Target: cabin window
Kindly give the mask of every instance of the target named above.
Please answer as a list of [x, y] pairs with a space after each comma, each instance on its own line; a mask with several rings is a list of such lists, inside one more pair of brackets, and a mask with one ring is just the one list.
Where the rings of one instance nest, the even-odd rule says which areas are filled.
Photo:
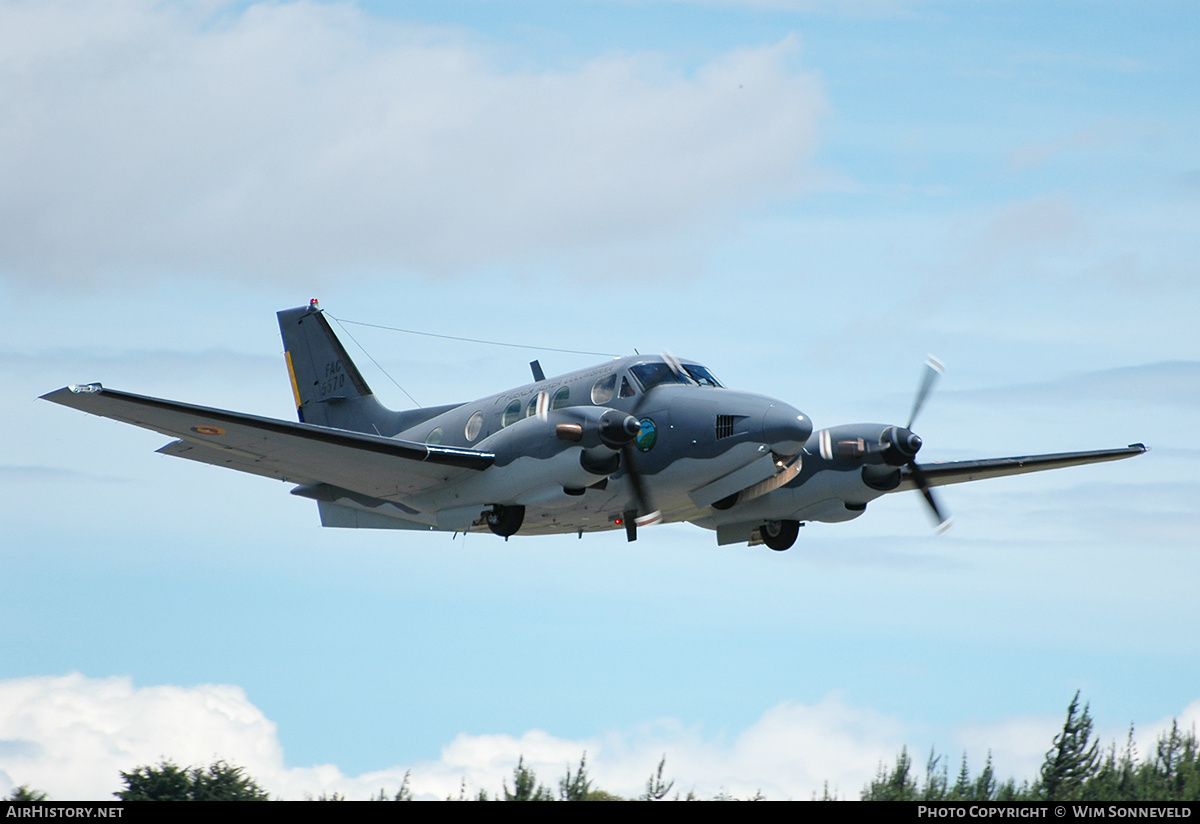
[[429, 445], [438, 445], [443, 443], [443, 431], [441, 427], [437, 427], [428, 434], [425, 439], [425, 443]]
[[593, 404], [600, 405], [607, 404], [613, 397], [615, 393], [616, 383], [616, 375], [615, 374], [599, 378], [592, 387], [590, 398]]
[[549, 408], [552, 410], [563, 408], [569, 406], [570, 396], [570, 392], [569, 387], [563, 386], [554, 392], [550, 402]]
[[465, 435], [468, 442], [474, 441], [479, 435], [482, 428], [483, 420], [483, 413], [477, 410], [470, 418], [467, 423], [465, 429]]
[[522, 406], [520, 400], [514, 400], [506, 406], [502, 416], [501, 426], [505, 427], [509, 426], [518, 421], [521, 417]]

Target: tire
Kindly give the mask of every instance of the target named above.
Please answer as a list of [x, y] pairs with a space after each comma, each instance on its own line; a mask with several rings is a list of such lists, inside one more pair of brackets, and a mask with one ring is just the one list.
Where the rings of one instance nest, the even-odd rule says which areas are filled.
[[489, 528], [494, 534], [506, 538], [517, 533], [523, 522], [525, 511], [525, 506], [510, 506], [494, 505], [492, 510], [488, 512], [486, 520]]
[[760, 534], [765, 545], [776, 551], [783, 551], [789, 549], [797, 539], [800, 525], [797, 520], [782, 520], [780, 521], [770, 521], [760, 526]]

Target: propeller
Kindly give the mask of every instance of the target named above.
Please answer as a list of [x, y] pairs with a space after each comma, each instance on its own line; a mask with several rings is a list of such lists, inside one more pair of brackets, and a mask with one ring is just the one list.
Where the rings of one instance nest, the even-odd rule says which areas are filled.
[[927, 477], [916, 462], [915, 457], [922, 444], [921, 439], [911, 431], [912, 425], [938, 379], [944, 372], [944, 364], [936, 357], [929, 355], [925, 362], [925, 368], [905, 430], [901, 433], [891, 428], [884, 433], [885, 448], [893, 447], [900, 460], [895, 463], [903, 463], [909, 471], [937, 523], [936, 531], [939, 535], [943, 533], [952, 525], [952, 519], [940, 508], [929, 484]]
[[910, 430], [919, 412], [937, 380], [944, 372], [944, 365], [939, 359], [932, 355], [928, 355], [925, 362], [925, 369], [913, 406], [908, 422], [905, 428]]
[[[623, 513], [624, 523], [628, 542], [637, 540], [637, 528], [639, 519], [645, 526], [656, 522], [661, 514], [654, 509], [649, 497], [645, 482], [637, 466], [635, 456], [636, 448], [634, 441], [623, 446], [621, 451], [623, 465], [632, 487], [637, 508], [633, 510], [628, 510]], [[642, 513], [642, 518], [638, 517], [638, 512]]]
[[[636, 452], [636, 436], [621, 447], [621, 461], [633, 492], [637, 509], [623, 511], [623, 518], [628, 542], [637, 541], [637, 525], [650, 525], [661, 521], [661, 513], [653, 507], [645, 482], [637, 465]], [[662, 357], [673, 373], [682, 377], [686, 374], [680, 361], [669, 353], [664, 352]], [[637, 419], [639, 409], [654, 387], [639, 394], [630, 413]]]

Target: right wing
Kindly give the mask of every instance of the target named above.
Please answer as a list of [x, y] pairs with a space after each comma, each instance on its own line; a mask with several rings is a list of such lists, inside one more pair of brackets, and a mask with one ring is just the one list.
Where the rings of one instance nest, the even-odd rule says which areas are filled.
[[[995, 477], [1028, 473], [1064, 467], [1123, 459], [1139, 455], [1147, 451], [1147, 447], [1139, 443], [1124, 448], [1079, 452], [1063, 453], [943, 463], [919, 464], [920, 471], [925, 477], [929, 486], [937, 486], [975, 481]], [[918, 489], [918, 483], [911, 472], [905, 468], [900, 484], [894, 491]]]
[[284, 421], [132, 394], [103, 388], [99, 383], [65, 387], [42, 396], [44, 400], [152, 430], [179, 439], [157, 450], [162, 453], [300, 484], [325, 484], [383, 500], [393, 500], [438, 486], [464, 473], [489, 468], [496, 457], [491, 453], [463, 448], [430, 445], [340, 429]]

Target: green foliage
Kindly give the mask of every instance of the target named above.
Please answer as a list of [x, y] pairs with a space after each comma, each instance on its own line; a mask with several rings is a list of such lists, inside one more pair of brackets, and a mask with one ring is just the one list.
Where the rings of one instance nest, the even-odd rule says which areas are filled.
[[651, 774], [646, 784], [646, 790], [645, 794], [641, 796], [641, 800], [650, 801], [662, 801], [673, 787], [675, 782], [673, 780], [664, 783], [663, 774], [665, 766], [665, 752], [657, 767], [656, 772]]
[[[924, 780], [919, 785], [907, 747], [902, 748], [891, 770], [880, 764], [875, 779], [862, 790], [862, 800], [1028, 802], [1050, 800], [1122, 802], [1200, 801], [1200, 741], [1195, 730], [1183, 731], [1176, 722], [1159, 737], [1149, 758], [1139, 758], [1132, 726], [1120, 752], [1115, 743], [1102, 754], [1094, 737], [1089, 704], [1081, 706], [1078, 691], [1068, 706], [1065, 723], [1048, 750], [1037, 781], [1018, 784], [1012, 777], [1002, 783], [996, 778], [991, 750], [981, 773], [972, 775], [965, 752], [953, 783], [949, 779], [948, 761], [932, 748], [926, 761]], [[219, 760], [207, 768], [183, 768], [165, 760], [156, 767], [141, 767], [121, 775], [126, 789], [114, 795], [123, 800], [267, 800], [267, 794], [240, 768]], [[558, 797], [565, 801], [625, 800], [595, 787], [589, 775], [584, 751], [575, 770], [569, 765], [558, 785]], [[548, 801], [556, 799], [520, 757], [512, 775], [512, 789], [505, 780], [502, 799], [510, 801]], [[641, 800], [666, 800], [676, 782], [664, 779], [665, 753], [648, 779]], [[46, 794], [23, 786], [14, 788], [7, 801], [44, 801]], [[408, 772], [399, 789], [390, 798], [383, 789], [371, 800], [413, 800]], [[457, 799], [450, 795], [447, 800], [490, 800], [484, 789], [470, 798], [464, 777]], [[826, 783], [819, 800], [839, 800]], [[713, 800], [739, 800], [722, 789]], [[336, 791], [317, 800], [347, 800]], [[761, 790], [746, 800], [764, 800]], [[697, 800], [691, 790], [683, 800]]]
[[570, 766], [568, 765], [565, 778], [560, 780], [559, 785], [560, 799], [564, 801], [588, 801], [591, 788], [591, 783], [587, 776], [586, 769], [586, 751], [582, 754], [577, 772], [573, 775]]
[[1079, 708], [1079, 692], [1077, 691], [1068, 708], [1068, 714], [1062, 731], [1055, 737], [1052, 748], [1048, 751], [1042, 767], [1039, 784], [1040, 796], [1047, 800], [1069, 800], [1082, 798], [1084, 783], [1095, 774], [1100, 762], [1097, 742], [1091, 739], [1093, 723], [1089, 713], [1089, 706], [1085, 704], [1080, 713]]
[[[378, 796], [372, 796], [370, 800], [375, 801], [413, 801], [413, 796], [410, 785], [411, 770], [406, 771], [401, 785], [393, 797], [386, 796], [385, 790], [381, 788]], [[465, 792], [465, 779], [464, 781], [463, 791]]]
[[514, 783], [511, 793], [506, 782], [503, 784], [504, 801], [548, 801], [553, 800], [553, 796], [548, 789], [537, 783], [536, 775], [533, 770], [523, 765], [523, 754], [519, 759], [518, 765], [514, 768], [513, 775]]
[[877, 778], [862, 791], [863, 800], [920, 800], [1027, 802], [1046, 800], [1079, 800], [1095, 802], [1200, 801], [1200, 742], [1195, 731], [1182, 732], [1176, 722], [1158, 738], [1152, 756], [1142, 761], [1138, 755], [1132, 726], [1120, 753], [1114, 743], [1103, 757], [1094, 737], [1089, 705], [1081, 706], [1078, 692], [1069, 704], [1063, 728], [1055, 737], [1035, 783], [997, 782], [990, 750], [985, 767], [978, 776], [972, 776], [964, 753], [954, 786], [949, 785], [948, 771], [940, 756], [932, 751], [927, 761], [925, 782], [919, 790], [912, 774], [912, 762], [903, 748], [892, 771], [880, 766]]
[[[743, 800], [733, 795], [729, 794], [723, 788], [713, 797], [712, 801], [733, 802]], [[744, 801], [763, 801], [767, 800], [761, 789], [756, 789], [754, 795], [747, 797]], [[697, 800], [693, 794], [690, 792], [687, 800]]]
[[624, 801], [627, 799], [601, 789], [593, 789], [588, 792], [586, 801]]
[[215, 762], [207, 768], [182, 768], [169, 761], [162, 761], [158, 767], [141, 766], [129, 773], [120, 773], [126, 789], [113, 794], [124, 801], [248, 801], [269, 800], [269, 795], [252, 779], [245, 775], [243, 769], [222, 761]]
[[31, 789], [28, 785], [22, 785], [13, 789], [10, 794], [5, 800], [13, 802], [39, 802], [47, 800], [47, 793], [40, 791]]
[[812, 797], [812, 801], [836, 801], [841, 800], [837, 797], [836, 790], [832, 795], [830, 792], [828, 781], [823, 782], [823, 788], [821, 796], [819, 798], [814, 790]]
[[941, 801], [946, 800], [949, 794], [948, 774], [947, 767], [943, 763], [939, 771], [939, 765], [942, 761], [942, 756], [936, 754], [932, 746], [927, 761], [925, 782], [921, 792], [921, 800], [928, 801]]
[[918, 791], [916, 781], [911, 775], [912, 762], [908, 755], [906, 747], [902, 747], [894, 769], [888, 772], [881, 762], [876, 779], [863, 790], [862, 800], [879, 801], [913, 801], [918, 799]]
[[122, 801], [182, 801], [193, 800], [191, 796], [191, 782], [188, 770], [180, 767], [169, 761], [163, 761], [157, 768], [146, 766], [139, 767], [130, 773], [120, 772], [127, 789], [114, 793]]

